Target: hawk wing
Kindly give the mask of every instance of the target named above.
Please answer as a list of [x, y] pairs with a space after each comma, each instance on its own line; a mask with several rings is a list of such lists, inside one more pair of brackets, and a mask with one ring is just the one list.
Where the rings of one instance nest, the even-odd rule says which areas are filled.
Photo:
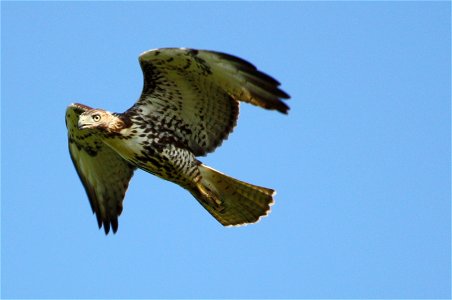
[[80, 114], [92, 108], [79, 104], [71, 104], [66, 111], [66, 124], [68, 131], [68, 138], [70, 155], [79, 176], [82, 182], [89, 199], [91, 207], [97, 218], [99, 229], [103, 224], [106, 235], [110, 229], [110, 226], [115, 233], [118, 228], [118, 217], [121, 213], [122, 209], [122, 202], [130, 180], [133, 174], [135, 168], [128, 163], [109, 147], [106, 145], [92, 132], [86, 130], [80, 131], [77, 125]]
[[125, 113], [131, 116], [138, 116], [145, 119], [151, 117], [154, 122], [158, 122], [172, 128], [177, 136], [196, 156], [205, 155], [217, 148], [235, 127], [238, 114], [239, 101], [247, 102], [268, 109], [287, 113], [289, 108], [281, 99], [289, 99], [288, 95], [279, 88], [280, 83], [271, 77], [257, 70], [255, 66], [248, 62], [237, 57], [218, 52], [178, 48], [164, 48], [145, 52], [140, 55], [139, 60], [144, 76], [144, 84], [142, 94], [138, 102]]

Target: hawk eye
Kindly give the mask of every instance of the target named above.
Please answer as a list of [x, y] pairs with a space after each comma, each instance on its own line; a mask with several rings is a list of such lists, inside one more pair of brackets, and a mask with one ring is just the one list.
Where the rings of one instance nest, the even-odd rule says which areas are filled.
[[96, 122], [100, 121], [101, 118], [99, 114], [96, 114], [92, 116], [92, 119]]

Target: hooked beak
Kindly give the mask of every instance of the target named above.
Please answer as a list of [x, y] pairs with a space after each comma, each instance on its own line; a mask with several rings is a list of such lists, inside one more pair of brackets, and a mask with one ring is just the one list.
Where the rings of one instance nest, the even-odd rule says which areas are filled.
[[79, 125], [77, 125], [79, 130], [81, 130], [87, 127], [87, 124], [84, 124], [79, 118], [78, 124]]

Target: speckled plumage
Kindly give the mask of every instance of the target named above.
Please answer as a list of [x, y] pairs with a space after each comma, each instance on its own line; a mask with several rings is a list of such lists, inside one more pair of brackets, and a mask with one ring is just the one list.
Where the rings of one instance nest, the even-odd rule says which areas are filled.
[[278, 88], [279, 82], [259, 71], [251, 64], [239, 58], [219, 52], [177, 48], [165, 48], [144, 52], [139, 59], [144, 77], [144, 84], [141, 97], [132, 107], [122, 114], [113, 113], [79, 104], [73, 104], [68, 107], [66, 113], [70, 153], [78, 174], [85, 188], [93, 210], [97, 217], [99, 228], [103, 226], [106, 234], [111, 229], [116, 233], [123, 199], [134, 170], [138, 168], [175, 183], [186, 189], [223, 225], [237, 225], [255, 222], [262, 216], [267, 214], [273, 201], [274, 191], [239, 181], [203, 165], [197, 158], [215, 150], [236, 126], [240, 100], [265, 108], [287, 113], [288, 107], [280, 100], [289, 96]]

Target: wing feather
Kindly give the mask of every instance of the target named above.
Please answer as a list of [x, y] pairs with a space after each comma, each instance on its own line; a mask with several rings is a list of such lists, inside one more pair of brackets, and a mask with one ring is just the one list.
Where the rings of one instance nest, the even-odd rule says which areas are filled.
[[252, 64], [238, 57], [219, 52], [178, 48], [163, 48], [145, 52], [140, 55], [139, 60], [144, 76], [144, 82], [142, 94], [138, 102], [125, 113], [132, 115], [139, 115], [144, 118], [152, 116], [153, 119], [161, 120], [175, 131], [175, 135], [197, 156], [204, 155], [216, 149], [235, 127], [238, 116], [239, 106], [239, 101], [247, 102], [268, 109], [288, 113], [289, 107], [280, 99], [288, 99], [289, 95], [279, 88], [280, 83], [270, 76], [260, 71]]
[[288, 99], [290, 96], [279, 88], [280, 83], [272, 77], [260, 71], [252, 64], [242, 59], [232, 55], [218, 52], [208, 51], [198, 51], [198, 55], [204, 60], [212, 65], [212, 71], [219, 74], [217, 81], [223, 81], [226, 89], [235, 99], [246, 102], [268, 109], [275, 109], [283, 113], [288, 113], [289, 107], [279, 99]]
[[96, 215], [99, 228], [103, 226], [106, 234], [110, 231], [110, 227], [115, 233], [118, 228], [118, 217], [122, 211], [122, 203], [130, 180], [133, 174], [135, 168], [128, 163], [123, 159], [119, 155], [106, 145], [91, 132], [84, 130], [83, 132], [79, 130], [77, 126], [79, 115], [85, 111], [92, 108], [79, 104], [71, 104], [66, 111], [66, 124], [68, 131], [68, 139], [70, 155], [79, 177], [82, 182], [89, 199], [92, 210]]

